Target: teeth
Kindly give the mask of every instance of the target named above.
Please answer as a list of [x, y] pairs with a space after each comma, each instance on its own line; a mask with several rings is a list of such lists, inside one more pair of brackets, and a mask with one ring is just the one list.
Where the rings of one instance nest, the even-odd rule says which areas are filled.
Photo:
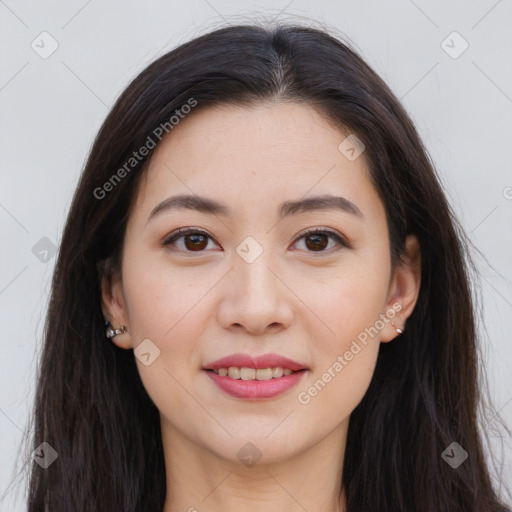
[[234, 367], [229, 367], [228, 370], [228, 376], [234, 379], [240, 379], [240, 368]]
[[239, 371], [241, 380], [254, 380], [256, 377], [256, 369], [252, 368], [241, 367]]
[[271, 380], [272, 378], [272, 368], [268, 368], [264, 369], [257, 369], [255, 372], [255, 376], [256, 380]]
[[280, 367], [276, 367], [272, 369], [272, 376], [273, 378], [277, 378], [282, 377], [284, 373], [284, 369]]
[[292, 370], [288, 368], [276, 367], [271, 368], [257, 369], [245, 367], [230, 367], [228, 368], [221, 368], [212, 371], [221, 376], [228, 376], [233, 379], [252, 380], [256, 380], [263, 381], [270, 380], [273, 378], [279, 378], [283, 376], [287, 376], [291, 374]]

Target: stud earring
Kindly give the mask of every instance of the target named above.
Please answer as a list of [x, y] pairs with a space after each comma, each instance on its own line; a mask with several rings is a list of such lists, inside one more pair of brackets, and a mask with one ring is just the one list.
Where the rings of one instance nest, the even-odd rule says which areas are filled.
[[398, 334], [402, 334], [403, 330], [394, 326], [393, 322], [391, 322], [391, 324], [395, 330]]

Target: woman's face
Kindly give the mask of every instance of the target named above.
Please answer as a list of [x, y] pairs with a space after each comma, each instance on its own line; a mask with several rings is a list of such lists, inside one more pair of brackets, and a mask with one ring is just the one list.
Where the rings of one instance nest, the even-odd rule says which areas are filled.
[[[115, 326], [126, 325], [129, 332], [113, 339], [121, 347], [135, 349], [137, 365], [145, 388], [159, 410], [164, 432], [225, 459], [240, 461], [247, 455], [263, 463], [284, 460], [307, 450], [330, 434], [342, 440], [350, 415], [369, 387], [381, 341], [386, 342], [398, 336], [391, 322], [402, 329], [415, 304], [419, 285], [419, 263], [415, 239], [408, 239], [412, 259], [392, 272], [385, 209], [365, 170], [364, 152], [357, 158], [359, 148], [309, 106], [284, 103], [247, 108], [228, 106], [201, 109], [180, 121], [156, 149], [130, 215], [124, 243], [121, 278], [104, 287], [106, 315]], [[225, 368], [243, 366], [242, 379], [235, 379], [238, 370], [212, 372], [213, 362], [236, 354], [249, 356], [248, 361], [228, 361], [217, 365]], [[289, 358], [304, 370], [279, 377], [290, 364], [271, 357]], [[172, 197], [188, 195], [178, 206], [172, 207]], [[172, 234], [191, 227], [190, 233]]]

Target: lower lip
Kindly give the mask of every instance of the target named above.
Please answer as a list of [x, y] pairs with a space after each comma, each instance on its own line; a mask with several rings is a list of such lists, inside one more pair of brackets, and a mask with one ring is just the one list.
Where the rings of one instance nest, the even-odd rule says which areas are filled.
[[233, 379], [227, 376], [221, 376], [214, 372], [209, 370], [204, 370], [210, 378], [221, 390], [234, 397], [243, 399], [258, 400], [275, 397], [284, 393], [296, 385], [307, 371], [305, 370], [293, 372], [289, 375], [264, 381], [252, 380]]

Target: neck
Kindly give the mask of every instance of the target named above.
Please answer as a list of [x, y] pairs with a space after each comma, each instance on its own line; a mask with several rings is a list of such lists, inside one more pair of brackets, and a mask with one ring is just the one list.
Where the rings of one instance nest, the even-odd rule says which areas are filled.
[[[304, 448], [299, 447], [296, 453], [285, 459], [245, 465], [238, 460], [235, 449], [234, 458], [226, 458], [192, 441], [184, 436], [162, 418], [161, 423], [166, 467], [167, 493], [163, 512], [208, 512], [216, 510], [254, 512], [264, 510], [268, 512], [303, 512], [307, 510], [321, 510], [325, 512], [344, 512], [344, 494], [341, 488], [342, 468], [348, 421], [341, 424], [327, 436], [312, 446]], [[241, 441], [237, 445], [244, 446], [245, 442]]]

